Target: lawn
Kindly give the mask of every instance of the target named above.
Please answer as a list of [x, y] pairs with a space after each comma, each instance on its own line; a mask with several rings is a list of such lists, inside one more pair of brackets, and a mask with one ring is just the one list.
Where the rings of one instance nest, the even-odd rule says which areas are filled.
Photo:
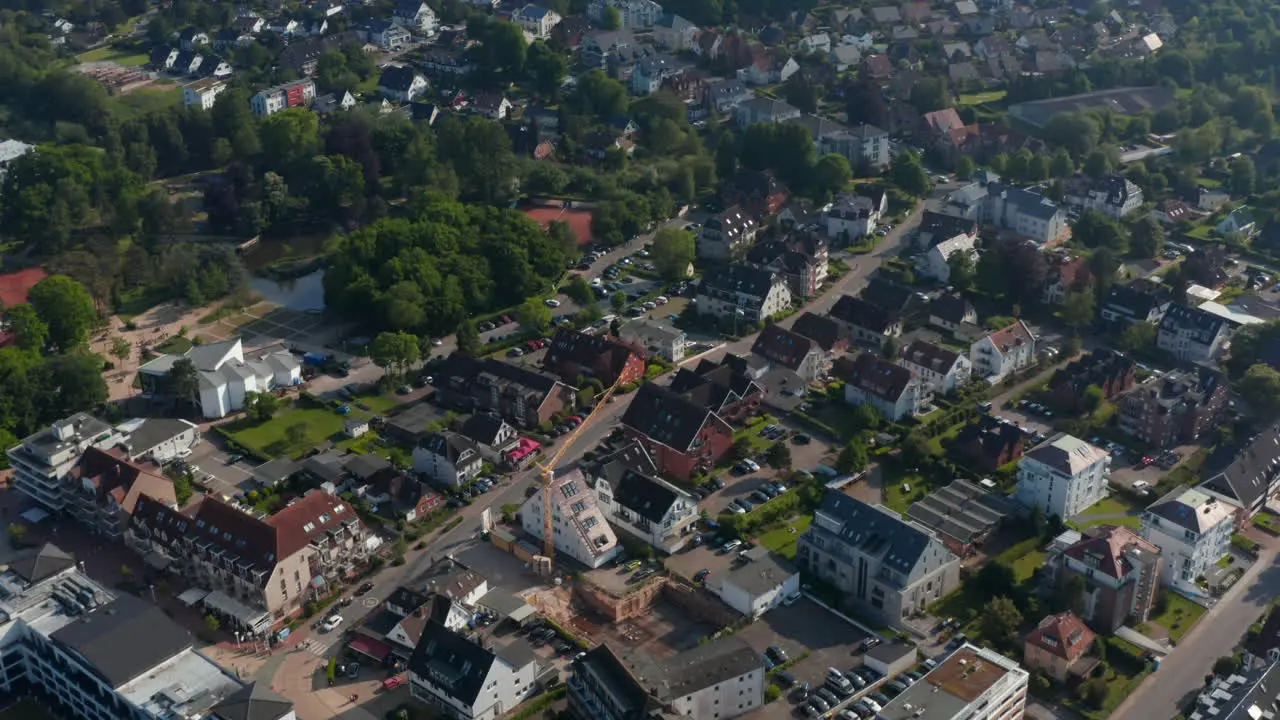
[[188, 338], [179, 336], [174, 336], [154, 348], [156, 352], [173, 355], [180, 355], [184, 354], [192, 348], [193, 344]]
[[1080, 515], [1118, 514], [1131, 512], [1136, 509], [1131, 505], [1120, 498], [1112, 497], [1108, 497], [1103, 499], [1081, 512]]
[[961, 105], [975, 105], [998, 102], [1004, 99], [1007, 93], [1007, 90], [995, 90], [980, 93], [964, 94], [959, 95], [959, 101]]
[[812, 515], [791, 519], [787, 525], [770, 531], [759, 537], [758, 542], [765, 547], [789, 559], [794, 559], [796, 552], [796, 546], [798, 538], [807, 531], [812, 521]]
[[1150, 618], [1150, 622], [1158, 624], [1168, 632], [1170, 638], [1176, 643], [1187, 633], [1206, 612], [1205, 608], [1181, 595], [1170, 591], [1165, 594], [1165, 611], [1159, 615]]
[[388, 394], [374, 394], [370, 395], [359, 396], [352, 399], [351, 404], [362, 409], [366, 409], [370, 412], [384, 415], [388, 413], [403, 404], [402, 400], [396, 396]]
[[[908, 475], [891, 480], [886, 478], [883, 490], [882, 504], [900, 513], [904, 514], [913, 503], [921, 499], [927, 494], [922, 477], [917, 475]], [[910, 487], [910, 492], [904, 491], [904, 484]]]
[[113, 46], [105, 46], [86, 52], [76, 57], [81, 63], [96, 62], [112, 62], [125, 67], [137, 67], [146, 64], [149, 60], [148, 54], [138, 53], [126, 48], [120, 48]]
[[1067, 526], [1077, 530], [1083, 530], [1087, 528], [1103, 525], [1111, 525], [1120, 526], [1136, 530], [1140, 529], [1141, 525], [1141, 518], [1138, 516], [1127, 516], [1118, 518], [1084, 518], [1066, 523]]
[[[342, 433], [346, 418], [331, 409], [323, 407], [299, 407], [295, 406], [264, 423], [249, 426], [241, 422], [234, 423], [235, 429], [229, 429], [225, 432], [233, 441], [266, 459], [287, 455], [295, 457], [333, 437]], [[300, 424], [305, 430], [304, 437], [295, 444], [287, 438], [288, 428]]]
[[1018, 582], [1025, 582], [1031, 578], [1036, 569], [1044, 565], [1047, 554], [1040, 549], [1041, 542], [1039, 538], [1029, 538], [1010, 547], [998, 556], [997, 560], [1013, 569]]
[[177, 85], [166, 83], [153, 83], [148, 86], [139, 88], [114, 98], [119, 106], [139, 115], [144, 115], [154, 111], [175, 107], [181, 103], [182, 93]]
[[1256, 514], [1253, 519], [1253, 524], [1274, 534], [1280, 534], [1280, 520], [1274, 515], [1267, 511], [1263, 510]]

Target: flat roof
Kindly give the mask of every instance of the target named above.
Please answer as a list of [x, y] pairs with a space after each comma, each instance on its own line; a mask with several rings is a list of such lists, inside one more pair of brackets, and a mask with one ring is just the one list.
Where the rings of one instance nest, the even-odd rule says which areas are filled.
[[877, 716], [882, 720], [906, 720], [917, 717], [952, 718], [959, 714], [1011, 672], [1023, 672], [1015, 662], [996, 653], [966, 644], [883, 708]]
[[190, 717], [205, 711], [242, 688], [241, 683], [216, 664], [195, 650], [187, 650], [145, 675], [139, 677], [119, 688], [118, 692], [132, 704], [161, 718], [170, 707]]

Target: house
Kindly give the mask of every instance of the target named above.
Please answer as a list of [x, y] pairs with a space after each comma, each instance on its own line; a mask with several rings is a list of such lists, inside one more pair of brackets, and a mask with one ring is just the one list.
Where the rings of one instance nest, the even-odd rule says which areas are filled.
[[858, 67], [862, 60], [862, 53], [860, 49], [854, 45], [842, 43], [834, 47], [830, 52], [829, 57], [829, 61], [836, 71], [842, 73]]
[[924, 114], [921, 119], [921, 133], [926, 138], [939, 136], [965, 125], [955, 108], [946, 108]]
[[798, 109], [781, 100], [763, 97], [754, 97], [740, 103], [733, 108], [734, 120], [738, 127], [745, 130], [749, 126], [759, 123], [778, 123], [799, 118], [801, 114]]
[[928, 306], [929, 324], [953, 332], [964, 326], [974, 326], [977, 321], [977, 315], [975, 307], [961, 295], [953, 293], [947, 293], [939, 296], [931, 301]]
[[536, 428], [549, 421], [552, 417], [574, 407], [577, 389], [562, 382], [553, 375], [528, 369], [490, 358], [474, 359], [455, 353], [433, 370], [437, 398], [442, 406], [465, 412], [491, 411], [517, 427]]
[[1048, 389], [1054, 399], [1055, 406], [1066, 412], [1073, 413], [1082, 409], [1082, 399], [1089, 387], [1099, 387], [1106, 400], [1112, 400], [1132, 388], [1135, 382], [1136, 362], [1124, 354], [1105, 348], [1099, 348], [1055, 371], [1048, 383]]
[[552, 30], [563, 18], [559, 13], [538, 5], [528, 4], [512, 12], [511, 21], [521, 27], [526, 33], [534, 38], [546, 40], [550, 38]]
[[940, 242], [929, 248], [917, 262], [917, 266], [923, 275], [934, 279], [941, 283], [949, 283], [952, 259], [958, 255], [969, 257], [976, 265], [977, 259], [977, 252], [974, 239], [967, 235], [959, 235]]
[[443, 495], [433, 491], [416, 477], [404, 472], [385, 472], [375, 476], [365, 490], [364, 497], [377, 511], [383, 511], [383, 506], [387, 505], [390, 511], [390, 516], [403, 519], [407, 522], [413, 522], [426, 517], [432, 512], [445, 506], [445, 499]]
[[830, 52], [832, 47], [830, 36], [824, 32], [804, 36], [797, 44], [797, 48], [800, 52], [807, 53], [816, 53], [825, 54]]
[[1058, 433], [1025, 453], [1019, 462], [1017, 490], [1014, 497], [1026, 508], [1038, 508], [1046, 516], [1056, 516], [1064, 522], [1106, 497], [1111, 461], [1110, 455], [1094, 445], [1064, 433]]
[[730, 79], [710, 83], [707, 88], [707, 102], [714, 107], [716, 111], [721, 113], [732, 110], [742, 103], [754, 97], [754, 93], [745, 86], [740, 80]]
[[313, 110], [319, 115], [324, 116], [335, 112], [348, 110], [356, 106], [356, 100], [350, 92], [343, 92], [341, 98], [332, 93], [330, 93], [317, 97], [313, 105]]
[[663, 8], [657, 3], [652, 0], [592, 0], [587, 7], [587, 15], [589, 19], [598, 24], [604, 24], [605, 8], [612, 7], [618, 10], [621, 21], [621, 28], [625, 30], [632, 30], [649, 28], [655, 25], [664, 13]]
[[728, 262], [742, 259], [750, 247], [754, 244], [758, 226], [754, 219], [742, 208], [733, 206], [714, 216], [707, 219], [697, 238], [697, 250], [699, 258], [720, 262]]
[[646, 318], [635, 318], [622, 325], [619, 330], [619, 338], [623, 341], [643, 348], [652, 354], [671, 362], [677, 362], [683, 359], [688, 343], [687, 334], [682, 330], [667, 326]]
[[1152, 280], [1138, 279], [1126, 285], [1113, 284], [1100, 310], [1101, 319], [1122, 328], [1138, 322], [1155, 323], [1160, 322], [1171, 304], [1172, 293], [1168, 285]]
[[308, 78], [279, 85], [260, 91], [251, 98], [250, 105], [254, 113], [260, 117], [266, 117], [287, 108], [309, 106], [315, 98], [315, 83]]
[[918, 412], [924, 390], [921, 381], [907, 369], [882, 358], [872, 352], [863, 352], [854, 359], [851, 370], [847, 376], [844, 395], [845, 402], [851, 405], [867, 404], [872, 406], [891, 422], [911, 417]]
[[851, 127], [823, 118], [811, 115], [802, 115], [796, 122], [803, 124], [809, 129], [820, 155], [833, 153], [846, 158], [854, 169], [864, 168], [874, 170], [885, 166], [889, 163], [888, 135], [884, 130], [864, 123]]
[[1035, 360], [1035, 337], [1024, 321], [1018, 320], [1012, 324], [998, 331], [987, 334], [972, 344], [970, 348], [970, 358], [975, 376], [986, 378], [993, 384], [1018, 371], [1030, 366]]
[[421, 35], [430, 36], [435, 35], [438, 29], [438, 18], [430, 6], [424, 0], [397, 0], [392, 13], [392, 19], [396, 24]]
[[899, 513], [879, 505], [873, 506], [838, 491], [828, 490], [816, 511], [813, 524], [797, 541], [796, 565], [836, 588], [845, 604], [862, 614], [892, 624], [924, 609], [959, 586], [959, 561], [935, 536], [914, 522], [904, 521]]
[[921, 380], [923, 394], [927, 398], [935, 394], [946, 395], [967, 383], [972, 369], [971, 361], [963, 354], [922, 340], [916, 339], [904, 348], [898, 362]]
[[1070, 234], [1066, 211], [1047, 198], [1025, 189], [1008, 187], [999, 183], [993, 183], [986, 188], [985, 199], [980, 208], [981, 220], [1030, 239], [1040, 246], [1047, 246], [1065, 241]]
[[639, 441], [652, 458], [659, 471], [681, 479], [688, 479], [696, 472], [708, 470], [727, 452], [733, 441], [733, 428], [714, 411], [682, 394], [673, 381], [671, 389], [651, 383], [642, 384], [621, 420], [627, 436]]
[[521, 526], [525, 532], [537, 539], [540, 548], [545, 536], [544, 502], [548, 496], [551, 502], [553, 535], [556, 553], [565, 555], [591, 568], [601, 567], [616, 558], [622, 548], [600, 505], [590, 483], [581, 469], [574, 468], [554, 479], [550, 492], [536, 492], [528, 497], [519, 512]]
[[1156, 54], [1163, 46], [1164, 44], [1159, 35], [1155, 33], [1149, 33], [1133, 40], [1133, 44], [1134, 54], [1140, 57], [1149, 57]]
[[515, 708], [537, 690], [536, 680], [539, 670], [535, 655], [527, 642], [519, 641], [490, 650], [433, 619], [426, 623], [408, 664], [408, 677], [411, 696], [449, 717], [473, 720], [496, 720]]
[[459, 429], [459, 433], [476, 444], [482, 459], [495, 465], [501, 465], [508, 461], [508, 453], [517, 447], [519, 438], [517, 430], [499, 416], [491, 413], [480, 412], [473, 415], [466, 420]]
[[889, 338], [901, 336], [902, 324], [900, 316], [892, 310], [887, 310], [865, 299], [848, 295], [842, 295], [831, 308], [827, 316], [839, 324], [842, 337], [848, 340], [851, 345], [861, 345], [879, 350]]
[[672, 52], [689, 52], [694, 51], [698, 37], [698, 27], [693, 23], [680, 15], [672, 13], [664, 13], [653, 26], [653, 37], [656, 44], [660, 47]]
[[472, 94], [470, 106], [471, 110], [491, 120], [501, 120], [506, 118], [513, 107], [512, 103], [501, 93], [483, 92]]
[[[614, 527], [668, 554], [677, 552], [689, 542], [698, 519], [697, 500], [693, 495], [649, 473], [627, 467], [613, 482], [606, 477], [598, 478], [594, 486], [597, 502], [604, 515]], [[637, 445], [632, 450], [644, 453], [643, 448]]]
[[884, 81], [891, 77], [894, 71], [894, 67], [893, 63], [887, 55], [881, 54], [870, 54], [863, 57], [861, 69], [863, 76], [875, 81]]
[[181, 53], [178, 48], [167, 46], [157, 46], [151, 50], [149, 57], [149, 66], [157, 70], [164, 71], [172, 69], [176, 63]]
[[685, 73], [687, 69], [686, 65], [674, 57], [663, 55], [656, 55], [642, 59], [637, 62], [629, 80], [629, 89], [632, 94], [639, 95], [648, 95], [658, 91], [665, 83]]
[[122, 451], [125, 458], [132, 462], [146, 460], [160, 466], [188, 454], [203, 439], [198, 426], [186, 420], [163, 418], [136, 418], [125, 421], [114, 428], [115, 432], [112, 436], [115, 447]]
[[1152, 212], [1152, 216], [1163, 225], [1175, 225], [1180, 222], [1194, 220], [1197, 216], [1195, 210], [1185, 202], [1177, 199], [1168, 199], [1159, 203]]
[[974, 54], [981, 59], [988, 59], [1005, 57], [1013, 55], [1014, 51], [1013, 44], [1005, 37], [993, 35], [989, 35], [976, 41], [973, 46]]
[[1239, 506], [1197, 488], [1180, 487], [1146, 508], [1142, 514], [1141, 536], [1160, 548], [1163, 559], [1161, 567], [1161, 583], [1194, 596], [1204, 594], [1199, 585], [1219, 560], [1230, 554], [1232, 534], [1235, 530]]
[[1119, 399], [1116, 416], [1117, 428], [1154, 448], [1164, 449], [1187, 443], [1197, 442], [1208, 435], [1222, 420], [1229, 393], [1226, 378], [1221, 371], [1203, 366], [1197, 366], [1190, 370], [1172, 370], [1148, 382], [1138, 385]]
[[759, 217], [776, 215], [786, 203], [789, 195], [788, 189], [779, 182], [771, 171], [753, 171], [745, 170], [739, 172], [727, 182], [721, 193], [725, 205], [741, 207], [745, 212], [754, 217]]
[[1205, 362], [1213, 360], [1223, 348], [1229, 332], [1228, 323], [1222, 317], [1197, 308], [1179, 304], [1172, 304], [1158, 325], [1157, 346], [1180, 360], [1195, 362]]
[[775, 324], [770, 324], [761, 331], [752, 347], [751, 352], [772, 364], [783, 367], [794, 372], [806, 382], [814, 382], [824, 375], [827, 368], [826, 355], [815, 342], [804, 336]]
[[753, 46], [748, 65], [737, 70], [736, 75], [737, 79], [749, 85], [760, 86], [784, 83], [800, 69], [799, 65], [795, 59], [776, 51], [765, 49], [759, 46]]
[[1089, 259], [1085, 256], [1074, 256], [1064, 253], [1053, 253], [1048, 258], [1049, 270], [1041, 300], [1048, 305], [1061, 305], [1070, 294], [1087, 291], [1091, 289], [1095, 281], [1089, 266]]
[[882, 25], [897, 25], [901, 23], [902, 19], [900, 11], [897, 6], [882, 6], [870, 8], [871, 19], [877, 24]]
[[384, 97], [402, 102], [411, 102], [428, 91], [428, 83], [425, 77], [406, 66], [389, 65], [382, 70], [378, 83], [379, 94]]
[[1098, 636], [1079, 618], [1070, 611], [1047, 616], [1024, 639], [1023, 664], [1030, 669], [1042, 671], [1059, 682], [1066, 683], [1070, 677], [1086, 677], [1088, 672], [1096, 663], [1080, 662], [1086, 658]]
[[1267, 500], [1280, 486], [1280, 426], [1272, 426], [1248, 439], [1215, 449], [1200, 468], [1199, 476], [1204, 479], [1199, 487], [1239, 506], [1243, 509], [1241, 520], [1250, 519], [1264, 506]]
[[243, 408], [247, 393], [268, 391], [295, 386], [301, 382], [301, 367], [296, 357], [287, 351], [281, 350], [257, 357], [250, 356], [246, 359], [241, 341], [237, 339], [194, 346], [183, 355], [162, 355], [142, 365], [139, 370], [140, 383], [144, 397], [167, 398], [166, 380], [170, 371], [179, 360], [190, 360], [199, 374], [197, 398], [184, 399], [197, 403], [204, 418], [219, 418]]
[[334, 585], [362, 569], [382, 540], [367, 530], [349, 503], [322, 491], [311, 491], [264, 520], [208, 494], [193, 508], [180, 512], [145, 494], [139, 497], [125, 539], [126, 545], [143, 556], [165, 560], [169, 572], [183, 576], [187, 582], [207, 592], [199, 601], [209, 611], [224, 619], [224, 625], [262, 632], [300, 612], [304, 604], [313, 598], [312, 588]]
[[413, 449], [413, 472], [432, 478], [438, 486], [446, 488], [456, 488], [470, 481], [479, 475], [483, 461], [478, 444], [465, 435], [447, 431], [432, 434], [422, 440]]
[[412, 41], [412, 35], [409, 30], [394, 21], [373, 19], [367, 22], [362, 26], [367, 42], [384, 51], [400, 51]]
[[473, 67], [461, 50], [436, 47], [428, 47], [422, 54], [422, 59], [420, 65], [423, 71], [436, 77], [448, 77], [455, 78], [469, 74]]
[[735, 322], [758, 323], [775, 316], [791, 307], [792, 294], [783, 277], [775, 272], [742, 265], [733, 265], [721, 272], [705, 275], [698, 285], [696, 300], [698, 313]]
[[764, 391], [756, 381], [757, 375], [749, 369], [746, 363], [736, 356], [727, 355], [720, 363], [702, 359], [693, 370], [682, 367], [677, 370], [669, 386], [671, 390], [695, 405], [711, 411], [726, 421], [741, 422], [757, 413]]
[[1083, 211], [1093, 210], [1113, 219], [1120, 219], [1140, 208], [1144, 201], [1143, 191], [1136, 184], [1121, 175], [1113, 174], [1094, 180], [1082, 175], [1078, 175], [1068, 180], [1066, 187], [1065, 202]]
[[707, 589], [745, 617], [758, 619], [770, 610], [783, 605], [786, 600], [800, 596], [800, 575], [794, 566], [785, 558], [764, 547], [757, 547], [738, 555], [739, 561], [733, 564], [724, 573], [714, 573], [704, 581]]
[[1045, 567], [1047, 572], [1046, 579], [1054, 582], [1059, 590], [1077, 582], [1084, 588], [1080, 616], [1096, 632], [1108, 634], [1125, 625], [1145, 623], [1151, 616], [1158, 590], [1161, 565], [1161, 549], [1128, 528], [1119, 526], [1093, 526], [1083, 532], [1068, 531], [1052, 545]]
[[1017, 505], [998, 493], [992, 493], [964, 479], [958, 478], [911, 505], [905, 514], [907, 519], [913, 521], [931, 531], [958, 557], [971, 557], [1006, 519], [1017, 515]]
[[1018, 426], [989, 415], [980, 415], [963, 427], [950, 444], [948, 452], [960, 462], [967, 464], [982, 472], [993, 472], [1004, 466], [1021, 458], [1023, 451], [1024, 438]]
[[211, 110], [214, 105], [216, 98], [227, 86], [222, 80], [215, 78], [202, 78], [184, 86], [182, 91], [183, 95], [183, 105], [188, 108], [195, 107], [205, 110]]
[[920, 223], [915, 232], [915, 246], [925, 251], [940, 243], [958, 237], [962, 237], [976, 242], [979, 226], [975, 219], [925, 210], [921, 217]]
[[1215, 227], [1216, 231], [1223, 236], [1232, 236], [1251, 237], [1257, 233], [1258, 227], [1252, 211], [1246, 206], [1242, 206], [1233, 210], [1221, 221]]
[[881, 214], [871, 199], [863, 195], [841, 194], [826, 211], [823, 217], [828, 237], [835, 239], [840, 239], [842, 243], [848, 244], [857, 239], [869, 235], [874, 230], [879, 221]]
[[796, 318], [792, 325], [791, 331], [812, 340], [827, 356], [847, 350], [849, 340], [841, 337], [839, 325], [836, 321], [829, 317], [815, 314], [810, 312], [804, 312]]
[[193, 26], [183, 29], [179, 35], [179, 42], [182, 49], [188, 51], [194, 51], [210, 44], [210, 36], [205, 32]]
[[191, 50], [182, 50], [168, 70], [175, 74], [196, 76], [199, 72], [204, 58], [201, 54]]
[[558, 375], [567, 382], [582, 377], [599, 379], [605, 388], [618, 384], [625, 385], [639, 382], [644, 378], [646, 367], [643, 355], [631, 346], [604, 335], [591, 335], [570, 328], [562, 327], [555, 334], [542, 365], [548, 371]]

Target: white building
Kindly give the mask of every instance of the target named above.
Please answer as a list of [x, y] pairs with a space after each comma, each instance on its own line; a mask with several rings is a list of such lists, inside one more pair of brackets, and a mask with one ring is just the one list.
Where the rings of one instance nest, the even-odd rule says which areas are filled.
[[903, 349], [898, 363], [919, 378], [926, 395], [939, 394], [946, 394], [969, 381], [973, 365], [965, 355], [922, 340], [915, 340]]
[[619, 30], [637, 30], [651, 27], [655, 25], [664, 13], [663, 7], [653, 0], [592, 0], [588, 6], [587, 13], [590, 20], [597, 24], [604, 24], [607, 6], [616, 8], [619, 12], [621, 22]]
[[690, 539], [697, 519], [697, 499], [689, 493], [651, 474], [627, 469], [614, 480], [607, 474], [596, 479], [594, 487], [600, 510], [615, 527], [666, 553], [673, 553], [684, 547]]
[[1008, 375], [1031, 365], [1035, 358], [1035, 337], [1024, 321], [1018, 320], [1012, 324], [998, 331], [989, 334], [974, 342], [970, 349], [970, 358], [975, 376], [986, 378], [993, 384], [1003, 379]]
[[186, 457], [202, 438], [198, 426], [184, 419], [155, 418], [135, 418], [116, 426], [115, 430], [124, 437], [119, 444], [124, 450], [128, 459], [134, 461], [145, 458], [162, 465], [178, 458]]
[[1056, 516], [1065, 522], [1099, 501], [1106, 496], [1111, 460], [1109, 454], [1096, 446], [1065, 433], [1059, 433], [1025, 453], [1019, 462], [1017, 489], [1014, 498], [1025, 507], [1038, 508], [1047, 516]]
[[87, 414], [78, 413], [24, 439], [22, 443], [8, 450], [7, 455], [14, 473], [14, 488], [49, 512], [59, 512], [66, 507], [64, 480], [78, 463], [85, 450], [91, 447], [106, 449], [113, 446], [122, 439], [122, 435], [107, 424]]
[[466, 483], [478, 476], [481, 470], [483, 459], [478, 444], [462, 434], [451, 432], [440, 432], [423, 439], [413, 450], [413, 470], [417, 473], [432, 478], [439, 487], [454, 488]]
[[1236, 515], [1240, 507], [1197, 488], [1184, 487], [1174, 491], [1147, 508], [1142, 515], [1141, 536], [1160, 548], [1162, 557], [1161, 574], [1162, 583], [1192, 594], [1204, 593], [1195, 583], [1219, 560], [1229, 553]]
[[441, 712], [444, 717], [460, 720], [496, 720], [516, 707], [535, 691], [538, 666], [532, 648], [522, 639], [489, 650], [431, 618], [427, 622], [408, 664], [411, 695]]
[[562, 19], [561, 15], [551, 10], [538, 5], [528, 4], [518, 9], [512, 13], [511, 22], [517, 24], [528, 34], [537, 39], [546, 39], [550, 37], [551, 31]]
[[314, 100], [316, 96], [314, 82], [308, 78], [279, 85], [260, 91], [251, 98], [251, 110], [260, 117], [266, 117], [287, 108], [309, 106]]
[[1157, 336], [1157, 347], [1181, 360], [1199, 363], [1208, 363], [1214, 360], [1225, 346], [1229, 333], [1229, 324], [1224, 318], [1202, 309], [1179, 304], [1171, 304], [1159, 322]]
[[840, 238], [847, 242], [869, 235], [878, 224], [881, 216], [880, 210], [871, 198], [859, 195], [846, 194], [838, 197], [831, 207], [826, 211], [823, 217], [828, 238]]
[[696, 300], [698, 314], [721, 318], [736, 319], [743, 322], [761, 322], [790, 308], [792, 301], [791, 291], [786, 281], [779, 273], [743, 265], [734, 265], [723, 271], [705, 275], [699, 285]]
[[198, 107], [204, 110], [211, 110], [215, 104], [216, 98], [227, 87], [226, 83], [216, 77], [211, 77], [198, 80], [187, 85], [183, 89], [183, 107]]
[[949, 282], [950, 272], [950, 266], [949, 262], [953, 254], [960, 253], [967, 255], [976, 263], [975, 239], [967, 235], [959, 235], [938, 243], [924, 253], [918, 264], [922, 274], [943, 283]]
[[706, 587], [737, 611], [754, 619], [760, 617], [770, 610], [781, 605], [789, 598], [798, 597], [800, 592], [800, 577], [796, 568], [783, 558], [762, 547], [756, 547], [740, 555], [743, 562], [733, 565], [723, 574], [713, 574], [706, 579]]
[[[552, 517], [556, 552], [564, 554], [592, 568], [600, 567], [614, 559], [621, 549], [614, 532], [597, 502], [596, 497], [588, 480], [580, 469], [574, 469], [556, 478], [551, 489]], [[521, 526], [541, 543], [544, 536], [544, 493], [541, 489], [526, 500], [520, 511]]]
[[1020, 720], [1024, 715], [1029, 675], [1018, 663], [993, 651], [966, 643], [954, 652], [901, 694], [894, 698], [877, 713], [877, 720], [911, 720], [922, 717], [931, 720]]
[[1082, 177], [1067, 182], [1065, 202], [1082, 210], [1093, 210], [1117, 220], [1140, 208], [1144, 201], [1143, 191], [1134, 183], [1121, 175], [1115, 174], [1092, 180]]
[[277, 388], [290, 387], [301, 383], [301, 366], [290, 352], [281, 350], [246, 359], [241, 340], [237, 339], [194, 346], [184, 355], [163, 355], [141, 366], [139, 372], [143, 395], [153, 397], [166, 395], [165, 386], [168, 374], [179, 360], [188, 359], [193, 363], [199, 376], [197, 398], [204, 418], [219, 418], [244, 408], [246, 394], [250, 392], [268, 392]]
[[400, 0], [396, 4], [392, 18], [396, 23], [418, 34], [430, 36], [435, 34], [438, 29], [438, 19], [431, 7], [424, 0]]
[[621, 339], [644, 347], [648, 351], [673, 363], [683, 359], [687, 345], [687, 336], [684, 331], [644, 318], [637, 318], [622, 325], [619, 332]]

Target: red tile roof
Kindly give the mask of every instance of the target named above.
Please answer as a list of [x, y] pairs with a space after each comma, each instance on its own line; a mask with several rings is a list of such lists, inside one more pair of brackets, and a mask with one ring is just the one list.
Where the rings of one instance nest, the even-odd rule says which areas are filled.
[[1026, 636], [1026, 643], [1073, 663], [1088, 652], [1097, 635], [1070, 611], [1045, 617], [1033, 631]]
[[339, 527], [351, 520], [359, 521], [349, 503], [326, 492], [316, 491], [308, 494], [292, 503], [269, 518], [266, 523], [275, 530], [277, 557], [287, 557], [306, 547], [312, 540], [321, 537], [328, 531]]
[[1160, 554], [1160, 549], [1131, 530], [1118, 526], [1102, 526], [1092, 531], [1093, 535], [1085, 538], [1066, 549], [1065, 555], [1085, 563], [1087, 558], [1096, 559], [1095, 570], [1115, 579], [1123, 579], [1132, 569], [1129, 559], [1125, 557], [1126, 550], [1132, 548], [1145, 551], [1152, 554]]

